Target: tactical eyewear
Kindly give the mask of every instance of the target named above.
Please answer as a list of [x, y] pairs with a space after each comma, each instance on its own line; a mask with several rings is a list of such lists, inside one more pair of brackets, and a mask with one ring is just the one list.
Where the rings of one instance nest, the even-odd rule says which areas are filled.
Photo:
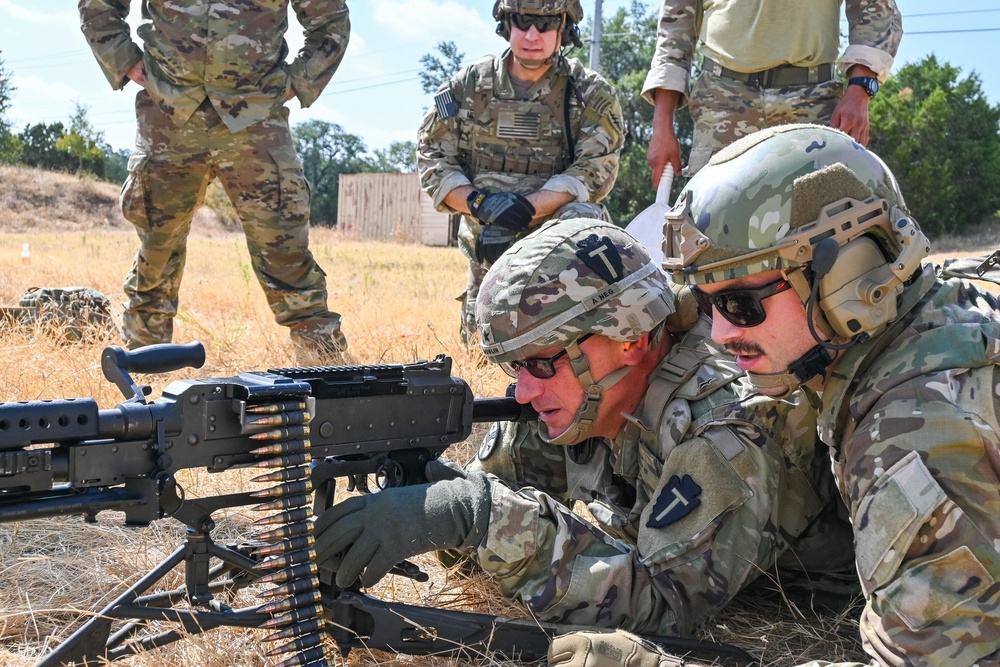
[[520, 30], [526, 32], [534, 25], [539, 32], [546, 32], [560, 28], [562, 23], [562, 15], [547, 15], [525, 14], [513, 13], [509, 15], [511, 24]]
[[[555, 362], [567, 354], [567, 350], [563, 349], [551, 357], [545, 358], [540, 357], [536, 358], [531, 358], [521, 361], [516, 361], [502, 362], [499, 364], [506, 374], [513, 378], [517, 378], [520, 369], [525, 369], [529, 374], [538, 379], [548, 379], [553, 377], [556, 373]], [[576, 342], [578, 346], [594, 334], [589, 333], [580, 337]]]
[[728, 321], [739, 328], [751, 328], [762, 324], [767, 317], [762, 300], [791, 289], [791, 285], [785, 277], [756, 288], [744, 288], [727, 290], [711, 294], [706, 293], [696, 286], [690, 286], [702, 312], [712, 315], [712, 307]]

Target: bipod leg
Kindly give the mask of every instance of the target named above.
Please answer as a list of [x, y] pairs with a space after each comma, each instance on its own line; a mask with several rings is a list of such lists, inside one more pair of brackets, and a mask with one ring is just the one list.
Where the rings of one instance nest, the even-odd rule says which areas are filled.
[[87, 664], [92, 660], [96, 664], [111, 648], [108, 644], [112, 622], [117, 618], [129, 618], [125, 610], [147, 590], [161, 580], [184, 560], [189, 548], [187, 543], [177, 549], [168, 557], [85, 624], [77, 630], [54, 650], [37, 662], [35, 667], [53, 667], [70, 663]]

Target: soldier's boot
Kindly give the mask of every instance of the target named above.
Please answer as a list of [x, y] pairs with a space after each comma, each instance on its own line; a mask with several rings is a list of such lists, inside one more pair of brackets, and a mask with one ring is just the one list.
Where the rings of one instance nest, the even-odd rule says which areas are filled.
[[341, 332], [339, 317], [335, 320], [311, 321], [295, 324], [290, 327], [290, 336], [294, 347], [297, 365], [301, 367], [314, 366], [332, 366], [352, 364], [353, 360], [347, 355], [348, 343], [346, 336]]
[[127, 309], [123, 314], [121, 332], [123, 344], [129, 349], [134, 349], [148, 345], [166, 343], [170, 343], [172, 339], [173, 325], [173, 316], [162, 313], [142, 313]]

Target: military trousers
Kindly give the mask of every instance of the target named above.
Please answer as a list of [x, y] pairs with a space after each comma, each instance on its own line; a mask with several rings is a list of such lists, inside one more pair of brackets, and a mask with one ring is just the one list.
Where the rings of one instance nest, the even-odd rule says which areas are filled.
[[136, 228], [141, 244], [123, 287], [128, 300], [123, 319], [123, 341], [130, 347], [170, 341], [186, 257], [186, 243], [195, 209], [203, 203], [208, 184], [217, 177], [238, 214], [246, 240], [253, 269], [277, 323], [289, 327], [297, 348], [322, 352], [346, 347], [346, 340], [340, 332], [340, 315], [327, 309], [326, 276], [308, 248], [310, 192], [292, 140], [285, 108], [265, 121], [235, 133], [229, 130], [207, 98], [185, 124], [177, 125], [143, 90], [136, 97], [137, 139], [120, 200], [123, 214]]
[[[462, 305], [460, 333], [461, 339], [467, 349], [474, 344], [476, 331], [476, 303], [481, 285], [489, 265], [480, 263], [475, 257], [475, 240], [481, 228], [478, 222], [463, 215], [459, 230], [459, 246], [469, 260], [469, 266], [465, 291], [456, 298]], [[546, 221], [555, 219], [592, 218], [610, 222], [610, 216], [604, 205], [587, 202], [571, 201], [555, 211]], [[537, 222], [536, 228], [542, 224]]]
[[729, 144], [753, 132], [772, 126], [794, 123], [814, 123], [828, 125], [843, 91], [843, 83], [836, 78], [826, 82], [773, 88], [762, 88], [703, 71], [691, 86], [689, 107], [695, 127], [692, 146], [685, 175], [692, 176], [706, 164], [714, 153]]

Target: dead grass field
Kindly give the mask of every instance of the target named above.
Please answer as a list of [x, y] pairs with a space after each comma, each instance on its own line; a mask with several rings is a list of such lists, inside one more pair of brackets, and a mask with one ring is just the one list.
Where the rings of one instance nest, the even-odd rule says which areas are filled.
[[[0, 524], [0, 666], [29, 665], [71, 632], [76, 620], [110, 601], [180, 544], [183, 528], [168, 519], [146, 528], [124, 528], [116, 513], [103, 513], [99, 524], [84, 524], [79, 517]], [[353, 360], [359, 363], [404, 363], [446, 353], [454, 358], [453, 373], [466, 379], [477, 396], [501, 396], [508, 381], [501, 371], [462, 349], [457, 332], [458, 304], [453, 300], [464, 284], [464, 260], [456, 249], [345, 241], [328, 230], [312, 230], [313, 251], [328, 274], [331, 307], [342, 313]], [[0, 167], [0, 303], [11, 304], [31, 286], [90, 285], [113, 298], [117, 317], [121, 311], [121, 282], [131, 263], [135, 247], [134, 234], [114, 211], [115, 186]], [[207, 218], [192, 235], [175, 341], [201, 340], [207, 349], [206, 367], [141, 378], [159, 390], [173, 379], [232, 375], [242, 371], [295, 365], [285, 330], [274, 324], [252, 272], [242, 236], [223, 229]], [[760, 665], [791, 665], [805, 657], [838, 660], [864, 658], [857, 640], [856, 612], [827, 617], [785, 602], [742, 596], [703, 633], [706, 639], [734, 643], [758, 656]], [[112, 340], [66, 347], [49, 338], [14, 333], [0, 339], [5, 353], [0, 363], [0, 397], [6, 401], [48, 398], [94, 397], [102, 407], [112, 407], [122, 396], [101, 376], [99, 354]], [[432, 576], [427, 585], [389, 578], [374, 591], [388, 599], [507, 615], [523, 615], [519, 607], [502, 599], [490, 581], [444, 570], [427, 557], [417, 559]], [[122, 664], [197, 667], [268, 665], [258, 631], [223, 629], [177, 644], [170, 649], [130, 659]], [[358, 652], [337, 664], [362, 665], [498, 664], [481, 655], [458, 661]], [[245, 479], [192, 473], [184, 481], [195, 496], [212, 493]], [[249, 533], [249, 517], [233, 511], [220, 519], [218, 534], [234, 538]], [[454, 459], [465, 460], [478, 443], [476, 436], [452, 449]], [[31, 265], [22, 265], [18, 252], [25, 241], [31, 244]]]

